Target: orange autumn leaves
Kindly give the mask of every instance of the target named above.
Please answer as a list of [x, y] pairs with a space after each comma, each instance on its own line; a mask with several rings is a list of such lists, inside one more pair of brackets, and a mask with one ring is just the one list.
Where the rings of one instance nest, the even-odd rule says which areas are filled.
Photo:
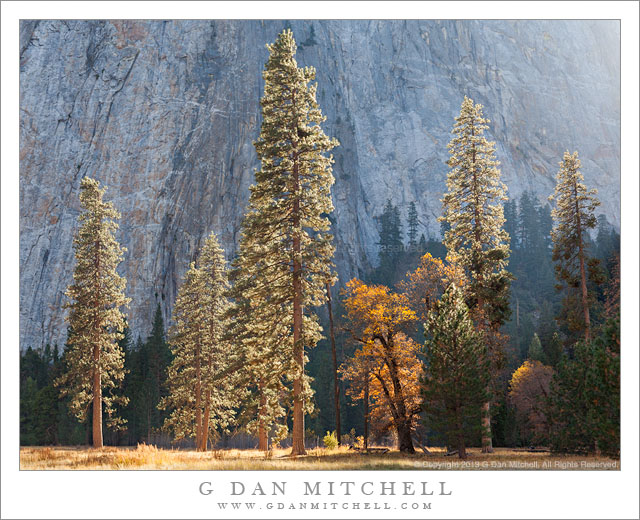
[[343, 293], [349, 332], [359, 348], [351, 359], [341, 367], [342, 378], [350, 383], [348, 394], [355, 400], [363, 399], [367, 388], [371, 404], [370, 416], [372, 428], [378, 434], [394, 429], [401, 445], [404, 437], [407, 443], [419, 419], [421, 397], [420, 392], [420, 380], [423, 375], [423, 366], [420, 356], [421, 345], [409, 337], [419, 323], [423, 322], [430, 307], [440, 296], [448, 284], [454, 280], [459, 286], [464, 284], [464, 274], [454, 261], [444, 262], [426, 253], [415, 271], [408, 273], [407, 279], [399, 284], [397, 292], [383, 285], [368, 285], [356, 278], [348, 282]]

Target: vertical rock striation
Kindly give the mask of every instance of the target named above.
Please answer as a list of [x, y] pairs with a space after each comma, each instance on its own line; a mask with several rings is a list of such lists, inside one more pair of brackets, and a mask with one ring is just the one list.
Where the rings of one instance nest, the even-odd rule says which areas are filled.
[[120, 271], [128, 280], [127, 295], [133, 298], [129, 321], [135, 334], [146, 335], [157, 300], [169, 314], [180, 278], [209, 230], [217, 231], [229, 257], [233, 253], [257, 158], [252, 143], [258, 136], [262, 69], [268, 54], [265, 48], [285, 26], [291, 26], [299, 45], [298, 62], [317, 67], [318, 99], [327, 119], [324, 129], [342, 143], [335, 153], [334, 222], [337, 267], [343, 282], [377, 263], [375, 218], [388, 197], [406, 214], [410, 201], [416, 202], [422, 232], [435, 235], [446, 173], [447, 144], [453, 119], [465, 94], [484, 105], [511, 197], [531, 188], [543, 199], [552, 192], [557, 164], [565, 150], [579, 149], [587, 184], [599, 190], [604, 214], [619, 228], [620, 192], [619, 23], [611, 21], [202, 21], [22, 21], [20, 30], [20, 339], [22, 347], [64, 342], [66, 334], [61, 307], [74, 265], [72, 241], [79, 209], [77, 194], [82, 176], [93, 176], [109, 187], [107, 196], [123, 214], [118, 239], [129, 249]]

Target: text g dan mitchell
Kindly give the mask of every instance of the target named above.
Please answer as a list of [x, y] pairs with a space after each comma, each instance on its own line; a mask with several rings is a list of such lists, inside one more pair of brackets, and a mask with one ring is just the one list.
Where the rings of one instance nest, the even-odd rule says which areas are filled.
[[199, 493], [206, 496], [286, 496], [290, 493], [296, 496], [362, 496], [366, 497], [377, 496], [448, 496], [453, 494], [445, 481], [434, 482], [424, 481], [367, 481], [363, 482], [347, 481], [307, 481], [290, 483], [285, 481], [257, 482], [250, 482], [234, 481], [216, 484], [215, 489], [212, 482], [204, 481], [199, 484]]

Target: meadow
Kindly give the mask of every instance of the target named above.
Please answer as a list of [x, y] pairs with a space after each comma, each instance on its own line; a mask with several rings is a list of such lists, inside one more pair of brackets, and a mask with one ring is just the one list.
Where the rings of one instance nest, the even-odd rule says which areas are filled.
[[467, 461], [446, 456], [444, 449], [430, 448], [428, 454], [420, 453], [409, 455], [392, 450], [384, 454], [355, 452], [343, 446], [333, 450], [322, 448], [309, 449], [306, 456], [290, 457], [290, 449], [275, 449], [267, 454], [257, 450], [214, 450], [206, 452], [199, 452], [192, 450], [162, 449], [142, 444], [135, 447], [107, 447], [100, 449], [84, 447], [24, 447], [20, 449], [20, 470], [27, 470], [440, 470], [620, 470], [620, 460], [605, 457], [570, 455], [554, 455], [544, 452], [531, 452], [516, 449], [498, 448], [491, 454], [482, 454], [479, 448], [470, 448]]

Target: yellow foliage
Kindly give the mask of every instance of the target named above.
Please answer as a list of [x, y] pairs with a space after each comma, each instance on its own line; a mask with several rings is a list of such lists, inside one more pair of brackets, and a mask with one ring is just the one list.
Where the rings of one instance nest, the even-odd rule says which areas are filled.
[[372, 426], [379, 431], [385, 431], [396, 424], [398, 420], [415, 424], [420, 402], [419, 382], [423, 369], [419, 356], [420, 345], [404, 333], [414, 326], [418, 318], [416, 311], [410, 308], [407, 295], [395, 293], [387, 287], [380, 285], [368, 285], [355, 278], [347, 284], [344, 301], [353, 337], [361, 345], [351, 359], [340, 368], [343, 379], [351, 382], [348, 392], [353, 399], [363, 399], [367, 387], [372, 405], [370, 413]]
[[524, 418], [536, 437], [540, 438], [544, 437], [547, 426], [544, 402], [549, 394], [549, 387], [554, 372], [552, 367], [543, 365], [540, 361], [527, 360], [513, 373], [510, 383], [509, 397], [520, 416]]
[[406, 275], [407, 279], [398, 284], [399, 290], [407, 296], [409, 304], [413, 310], [417, 312], [422, 322], [426, 321], [427, 314], [430, 308], [445, 290], [447, 286], [453, 283], [464, 291], [466, 283], [466, 276], [455, 255], [448, 255], [446, 263], [427, 252], [421, 259], [417, 268]]

